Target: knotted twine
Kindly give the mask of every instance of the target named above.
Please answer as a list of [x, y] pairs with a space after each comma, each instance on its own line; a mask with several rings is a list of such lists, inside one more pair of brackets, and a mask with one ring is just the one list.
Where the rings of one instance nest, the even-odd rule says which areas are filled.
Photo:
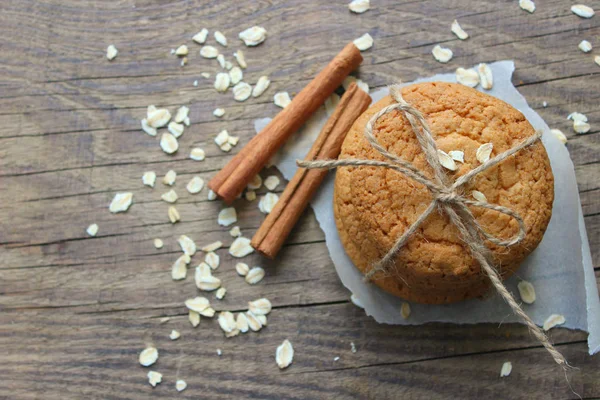
[[[536, 325], [522, 309], [512, 295], [503, 284], [499, 273], [491, 262], [491, 253], [484, 243], [484, 238], [497, 245], [507, 247], [519, 243], [524, 239], [526, 232], [524, 221], [514, 210], [498, 205], [469, 199], [460, 194], [462, 187], [473, 180], [476, 175], [499, 164], [511, 156], [537, 142], [541, 137], [540, 130], [516, 146], [490, 159], [457, 179], [454, 183], [450, 183], [438, 157], [438, 150], [429, 126], [422, 113], [404, 100], [398, 85], [392, 85], [388, 91], [396, 103], [386, 106], [374, 115], [367, 123], [364, 134], [370, 145], [389, 161], [359, 159], [325, 160], [297, 160], [297, 166], [310, 169], [332, 169], [342, 166], [369, 166], [389, 168], [399, 172], [425, 186], [431, 194], [433, 199], [429, 206], [409, 228], [404, 232], [385, 256], [371, 268], [364, 278], [369, 282], [378, 272], [385, 272], [405, 244], [432, 212], [437, 209], [439, 213], [447, 215], [452, 223], [457, 227], [461, 238], [470, 251], [473, 257], [480, 265], [497, 291], [508, 304], [514, 313], [522, 319], [532, 333], [551, 355], [556, 363], [564, 367], [568, 365], [562, 354], [556, 350], [542, 330]], [[389, 152], [381, 146], [373, 134], [373, 127], [379, 118], [394, 110], [400, 110], [408, 120], [428, 163], [433, 171], [433, 180], [429, 179], [425, 174], [410, 163]], [[468, 205], [490, 209], [512, 217], [518, 224], [518, 233], [508, 240], [503, 240], [490, 234], [477, 222]]]

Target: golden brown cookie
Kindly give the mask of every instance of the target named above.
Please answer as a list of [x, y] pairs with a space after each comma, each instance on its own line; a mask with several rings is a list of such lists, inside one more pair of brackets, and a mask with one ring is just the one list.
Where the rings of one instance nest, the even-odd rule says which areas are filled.
[[[362, 167], [338, 167], [335, 180], [334, 213], [341, 240], [350, 258], [363, 273], [386, 254], [403, 232], [425, 211], [432, 199], [427, 188], [390, 168]], [[534, 129], [520, 112], [501, 100], [459, 84], [434, 82], [411, 85], [402, 90], [403, 98], [424, 114], [434, 135], [438, 148], [446, 152], [457, 150], [464, 151], [464, 161], [455, 172], [447, 171], [451, 181], [478, 166], [476, 152], [481, 144], [493, 143], [492, 157], [509, 149], [534, 133]], [[374, 282], [386, 291], [411, 301], [426, 303], [448, 303], [484, 295], [489, 287], [489, 281], [460, 239], [457, 228], [444, 216], [434, 211], [398, 254], [394, 265], [388, 274], [375, 276]], [[511, 208], [525, 220], [526, 236], [522, 243], [509, 247], [500, 247], [485, 241], [492, 252], [494, 263], [505, 279], [513, 274], [521, 262], [540, 243], [551, 216], [554, 188], [553, 177], [547, 153], [540, 141], [496, 166], [481, 173], [464, 188], [463, 194], [469, 197], [474, 189], [483, 192], [488, 202]], [[432, 174], [408, 121], [399, 111], [392, 111], [379, 119], [372, 132], [384, 148], [410, 162], [431, 178]], [[385, 160], [364, 138], [364, 129], [370, 117], [394, 101], [388, 96], [375, 104], [356, 121], [344, 142], [340, 158]], [[480, 224], [490, 233], [499, 238], [507, 239], [518, 233], [517, 222], [510, 217], [492, 210], [470, 207]]]

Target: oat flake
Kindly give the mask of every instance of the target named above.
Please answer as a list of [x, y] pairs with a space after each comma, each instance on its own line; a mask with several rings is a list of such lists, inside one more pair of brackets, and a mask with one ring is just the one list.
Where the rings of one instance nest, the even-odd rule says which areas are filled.
[[144, 185], [148, 186], [153, 188], [155, 184], [156, 178], [156, 173], [153, 171], [145, 171], [142, 177], [142, 181]]
[[561, 325], [565, 323], [565, 318], [563, 315], [555, 314], [551, 314], [545, 321], [543, 325], [544, 332], [545, 331], [547, 331], [558, 325]]
[[286, 368], [293, 362], [294, 352], [293, 348], [291, 343], [286, 338], [281, 345], [277, 347], [275, 358], [276, 358], [276, 362], [279, 368], [282, 369]]
[[533, 304], [536, 299], [536, 295], [534, 286], [528, 281], [522, 280], [517, 285], [520, 296], [523, 302], [529, 304]]
[[162, 200], [169, 203], [174, 203], [178, 200], [178, 196], [175, 191], [171, 189], [167, 192], [161, 195]]
[[139, 356], [139, 363], [143, 366], [147, 367], [153, 365], [158, 359], [159, 355], [158, 350], [154, 347], [148, 347], [142, 351]]
[[264, 93], [268, 88], [270, 84], [270, 81], [267, 76], [260, 76], [255, 86], [252, 91], [252, 96], [254, 97], [258, 97]]
[[443, 151], [439, 149], [437, 150], [438, 154], [438, 158], [442, 166], [447, 169], [453, 171], [457, 170], [458, 168], [455, 162], [451, 156]]
[[360, 14], [365, 12], [369, 10], [370, 6], [370, 0], [352, 0], [348, 5], [349, 10], [354, 13]]
[[195, 35], [193, 36], [192, 40], [199, 44], [204, 44], [208, 36], [209, 31], [205, 28], [202, 29], [202, 30]]
[[520, 8], [524, 10], [530, 12], [528, 13], [533, 13], [535, 10], [535, 5], [533, 1], [531, 0], [519, 0], [519, 4]]
[[243, 237], [239, 237], [234, 240], [229, 249], [229, 254], [237, 258], [240, 258], [252, 253], [254, 250], [250, 245], [250, 239]]
[[190, 153], [190, 157], [192, 160], [199, 161], [203, 161], [205, 158], [205, 152], [203, 149], [199, 148], [193, 148]]
[[243, 69], [247, 68], [247, 65], [243, 51], [239, 50], [234, 53], [234, 57], [236, 60], [239, 66]]
[[201, 248], [202, 251], [205, 252], [213, 252], [215, 251], [223, 246], [223, 243], [220, 241], [216, 241], [214, 242], [209, 244]]
[[154, 387], [162, 381], [162, 376], [164, 376], [160, 373], [155, 371], [149, 371], [147, 375], [150, 385]]
[[246, 276], [249, 271], [249, 266], [245, 263], [237, 263], [235, 266], [236, 272], [241, 276]]
[[574, 5], [571, 7], [571, 11], [578, 16], [584, 18], [590, 18], [595, 15], [595, 11], [590, 7], [585, 5], [577, 4], [579, 5]]
[[112, 44], [108, 46], [106, 52], [106, 56], [109, 61], [111, 61], [116, 58], [117, 54], [118, 56], [118, 51], [116, 47]]
[[190, 180], [186, 186], [186, 190], [190, 193], [192, 194], [196, 194], [200, 192], [203, 188], [204, 187], [204, 183], [203, 179], [197, 176], [195, 176]]
[[178, 242], [181, 248], [184, 253], [190, 256], [192, 256], [196, 253], [197, 247], [195, 243], [192, 239], [185, 235], [181, 235], [178, 239]]
[[481, 163], [483, 163], [487, 162], [490, 158], [491, 153], [493, 149], [493, 144], [491, 143], [485, 143], [478, 148], [476, 152], [476, 156], [477, 160]]
[[464, 85], [472, 88], [476, 87], [479, 83], [480, 79], [479, 73], [473, 69], [466, 69], [459, 67], [456, 71], [456, 76], [457, 82]]
[[357, 48], [361, 51], [365, 51], [371, 48], [372, 47], [374, 42], [372, 37], [371, 37], [369, 33], [365, 33], [365, 34], [358, 38], [353, 41], [353, 42]]
[[273, 175], [272, 175], [268, 177], [267, 177], [264, 182], [265, 187], [269, 190], [272, 191], [276, 189], [280, 182], [280, 180], [277, 176]]
[[466, 33], [455, 18], [451, 26], [451, 31], [461, 40], [466, 40], [469, 36], [467, 32]]
[[242, 68], [235, 66], [237, 67], [232, 67], [230, 71], [229, 72], [231, 83], [234, 85], [238, 85], [236, 84], [240, 83], [243, 78], [243, 73], [241, 69]]
[[234, 95], [234, 99], [237, 101], [242, 102], [246, 100], [250, 97], [252, 92], [252, 88], [248, 83], [244, 82], [241, 82], [234, 86], [232, 90]]
[[452, 59], [453, 55], [453, 51], [448, 48], [444, 48], [439, 45], [437, 45], [433, 48], [432, 53], [433, 55], [436, 60], [441, 63], [445, 63], [449, 62]]
[[291, 103], [291, 99], [288, 93], [289, 92], [279, 92], [274, 95], [274, 104], [279, 107], [284, 108], [290, 104]]
[[512, 363], [510, 362], [504, 362], [501, 368], [500, 377], [505, 377], [509, 376], [512, 370]]
[[131, 192], [126, 192], [122, 193], [117, 193], [114, 197], [109, 206], [109, 211], [112, 213], [116, 213], [123, 212], [127, 211], [132, 203], [133, 195]]
[[249, 270], [249, 271], [245, 277], [246, 282], [249, 284], [253, 285], [258, 283], [262, 280], [265, 275], [265, 272], [263, 268], [259, 267], [253, 267], [253, 268]]
[[88, 235], [93, 237], [97, 235], [98, 229], [98, 225], [94, 223], [94, 224], [89, 225], [86, 231]]
[[154, 239], [153, 243], [156, 249], [161, 249], [164, 245], [163, 241], [161, 239], [157, 238], [155, 239]]
[[254, 26], [243, 31], [239, 33], [239, 38], [244, 42], [246, 46], [256, 46], [265, 41], [267, 32], [265, 28], [258, 26]]
[[168, 133], [163, 133], [161, 137], [160, 144], [160, 146], [164, 152], [168, 154], [172, 154], [176, 152], [177, 151], [179, 146], [178, 143], [177, 139], [172, 134]]
[[493, 76], [491, 68], [486, 64], [482, 63], [478, 65], [477, 70], [480, 79], [481, 85], [483, 89], [490, 90], [493, 86]]

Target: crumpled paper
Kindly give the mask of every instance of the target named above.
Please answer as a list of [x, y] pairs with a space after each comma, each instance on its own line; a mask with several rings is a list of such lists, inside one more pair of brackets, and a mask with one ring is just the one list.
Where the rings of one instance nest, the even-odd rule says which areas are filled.
[[[527, 103], [511, 82], [514, 65], [513, 61], [501, 61], [490, 65], [493, 72], [494, 86], [488, 91], [477, 89], [501, 99], [521, 111], [535, 128], [543, 131], [542, 141], [548, 153], [555, 179], [555, 197], [552, 217], [544, 237], [537, 249], [524, 261], [514, 276], [504, 283], [519, 301], [517, 283], [523, 279], [531, 282], [535, 287], [537, 298], [534, 304], [522, 304], [523, 308], [536, 324], [541, 325], [548, 316], [555, 313], [564, 315], [566, 320], [564, 327], [587, 331], [589, 353], [593, 354], [600, 349], [600, 302], [576, 182], [573, 163], [565, 146], [550, 133], [550, 129], [542, 119]], [[405, 321], [399, 312], [403, 300], [386, 293], [373, 284], [365, 283], [361, 274], [346, 254], [338, 236], [332, 209], [334, 172], [330, 172], [311, 204], [321, 228], [324, 232], [329, 253], [342, 282], [363, 304], [366, 313], [380, 323], [407, 325], [416, 325], [431, 322], [444, 322], [462, 324], [522, 322], [496, 292], [484, 300], [475, 299], [447, 305], [427, 305], [411, 303], [411, 316]], [[296, 171], [296, 160], [304, 158], [328, 118], [323, 107], [286, 144], [272, 161], [289, 181]], [[456, 82], [455, 73], [448, 73], [420, 79], [410, 83], [432, 81]], [[374, 103], [389, 93], [385, 87], [371, 94]], [[255, 128], [258, 133], [271, 119], [255, 120]]]

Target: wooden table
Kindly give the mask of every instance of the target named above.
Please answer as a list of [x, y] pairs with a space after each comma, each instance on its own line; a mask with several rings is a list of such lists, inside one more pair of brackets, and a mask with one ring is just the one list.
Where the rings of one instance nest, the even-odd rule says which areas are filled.
[[[229, 291], [223, 301], [212, 300], [218, 310], [243, 310], [248, 300], [265, 296], [275, 305], [264, 330], [226, 340], [216, 321], [204, 318], [197, 329], [190, 327], [183, 301], [197, 294], [192, 278], [177, 283], [170, 279], [171, 264], [181, 254], [175, 239], [185, 233], [202, 245], [218, 239], [228, 244], [233, 240], [215, 220], [222, 204], [206, 200], [207, 190], [193, 197], [183, 189], [193, 174], [208, 180], [253, 134], [253, 119], [277, 114], [271, 98], [276, 91], [296, 93], [349, 41], [369, 31], [376, 41], [358, 73], [372, 88], [483, 62], [514, 58], [516, 65], [514, 84], [551, 127], [560, 129], [569, 137], [595, 267], [600, 265], [600, 68], [589, 55], [576, 48], [582, 38], [600, 48], [600, 18], [577, 18], [564, 0], [540, 1], [534, 15], [521, 10], [515, 1], [393, 1], [373, 0], [373, 9], [362, 15], [350, 14], [345, 0], [328, 2], [314, 0], [233, 2], [133, 0], [95, 1], [55, 0], [3, 0], [0, 5], [0, 177], [0, 397], [9, 399], [172, 398], [365, 398], [416, 399], [577, 398], [568, 388], [563, 373], [521, 324], [463, 326], [436, 324], [403, 327], [379, 325], [349, 301], [349, 292], [340, 284], [312, 211], [307, 211], [278, 259], [272, 263], [252, 254], [246, 262], [264, 266], [268, 274], [262, 283], [251, 287], [238, 277], [226, 249], [218, 250], [222, 263], [217, 273]], [[215, 60], [201, 59], [191, 37], [203, 27], [224, 32], [230, 43], [224, 54], [233, 62], [232, 52], [243, 47], [249, 65], [244, 78], [254, 84], [260, 75], [270, 75], [271, 86], [262, 97], [238, 104], [230, 93], [220, 96], [200, 73], [219, 71]], [[586, 399], [600, 397], [600, 359], [587, 355], [586, 333], [554, 328], [550, 338], [577, 369], [571, 376], [573, 389]], [[161, 152], [157, 139], [142, 133], [140, 124], [149, 103], [174, 109], [188, 104], [192, 123], [180, 140], [181, 150], [172, 157]], [[167, 206], [159, 196], [168, 189], [159, 181], [170, 168], [176, 170], [181, 222], [173, 226], [167, 219]], [[163, 383], [152, 390], [137, 355], [148, 344], [156, 345], [161, 356], [152, 369], [164, 374]], [[263, 219], [256, 202], [236, 201], [242, 233], [250, 236]], [[257, 48], [245, 48], [237, 38], [238, 31], [254, 25], [266, 26], [269, 39]], [[287, 337], [297, 352], [292, 366], [280, 372], [274, 361], [275, 348]], [[109, 201], [119, 191], [133, 191], [135, 203], [126, 214], [109, 214]], [[231, 154], [223, 154], [211, 141], [222, 128], [242, 138]], [[575, 110], [588, 115], [593, 131], [576, 136], [565, 117]], [[430, 50], [438, 42], [453, 49], [455, 57], [447, 66], [434, 61]], [[190, 47], [189, 64], [183, 68], [169, 50], [185, 43]], [[141, 185], [142, 172], [154, 169], [160, 177], [154, 190]], [[456, 17], [472, 38], [460, 42], [449, 30]], [[208, 156], [202, 163], [188, 159], [189, 149], [203, 146]], [[503, 361], [513, 362], [513, 374], [501, 380], [499, 373]], [[110, 63], [104, 55], [109, 43], [119, 48], [119, 56]], [[85, 230], [93, 222], [101, 227], [96, 238], [87, 237]], [[177, 394], [174, 380], [186, 379], [189, 389]], [[220, 120], [211, 114], [216, 107], [224, 107], [227, 113]], [[154, 237], [166, 241], [161, 251], [153, 248]], [[174, 328], [183, 335], [174, 342], [167, 337]], [[600, 1], [586, 1], [600, 10]]]

